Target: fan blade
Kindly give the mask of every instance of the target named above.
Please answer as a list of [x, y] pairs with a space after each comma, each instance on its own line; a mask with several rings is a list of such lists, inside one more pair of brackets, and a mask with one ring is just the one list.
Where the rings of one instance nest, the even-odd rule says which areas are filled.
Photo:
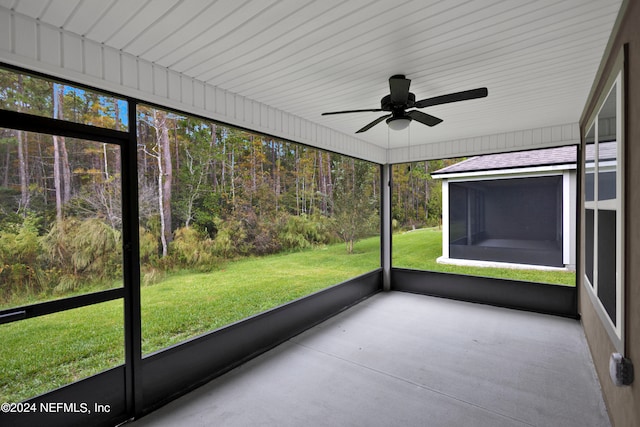
[[382, 116], [368, 124], [356, 132], [356, 133], [360, 133], [364, 132], [368, 130], [379, 123], [388, 118], [392, 116], [392, 114], [387, 115], [383, 116]]
[[392, 104], [402, 105], [406, 105], [408, 100], [409, 93], [409, 89], [411, 80], [406, 79], [404, 75], [395, 75], [389, 78], [390, 95], [390, 99]]
[[443, 120], [434, 116], [415, 110], [413, 110], [406, 113], [412, 119], [431, 127], [436, 125], [442, 122]]
[[437, 105], [473, 99], [485, 97], [489, 94], [487, 88], [479, 88], [476, 89], [458, 92], [431, 98], [425, 99], [415, 102], [414, 107], [418, 108], [422, 108]]
[[320, 114], [323, 115], [332, 115], [350, 113], [369, 112], [380, 112], [385, 110], [379, 109], [364, 109], [362, 110], [351, 110], [332, 112], [327, 112]]

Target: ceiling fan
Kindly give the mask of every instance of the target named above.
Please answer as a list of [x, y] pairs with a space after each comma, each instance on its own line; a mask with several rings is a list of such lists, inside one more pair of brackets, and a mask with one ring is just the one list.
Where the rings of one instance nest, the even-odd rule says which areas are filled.
[[489, 94], [487, 88], [480, 88], [448, 94], [416, 101], [414, 93], [408, 91], [409, 89], [411, 80], [402, 75], [393, 75], [389, 79], [390, 94], [381, 99], [381, 108], [377, 109], [372, 109], [352, 110], [322, 113], [322, 115], [329, 115], [364, 112], [378, 112], [385, 111], [391, 113], [378, 118], [357, 131], [356, 133], [361, 133], [366, 131], [384, 120], [385, 120], [391, 129], [398, 130], [406, 128], [412, 119], [428, 126], [435, 126], [444, 120], [417, 110], [405, 111], [410, 108], [420, 108], [461, 101], [485, 97]]

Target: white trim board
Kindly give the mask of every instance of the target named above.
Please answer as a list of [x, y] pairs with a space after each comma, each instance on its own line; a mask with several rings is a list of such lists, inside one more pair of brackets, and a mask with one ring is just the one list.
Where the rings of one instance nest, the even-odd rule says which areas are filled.
[[527, 264], [511, 263], [492, 261], [473, 260], [452, 258], [441, 256], [436, 259], [436, 263], [442, 264], [464, 266], [492, 268], [502, 268], [526, 270], [557, 271], [574, 271], [570, 268], [562, 267], [554, 267], [537, 265]]
[[556, 175], [562, 173], [567, 170], [576, 170], [576, 164], [563, 164], [559, 165], [539, 166], [518, 168], [500, 169], [451, 173], [433, 174], [430, 176], [434, 179], [448, 179], [457, 180], [463, 178], [476, 178], [470, 180], [475, 180], [488, 179], [498, 177], [506, 179], [521, 176], [530, 176], [534, 175], [538, 176], [551, 175]]
[[449, 141], [430, 143], [418, 143], [396, 148], [389, 150], [389, 163], [402, 163], [410, 161], [415, 161], [439, 159], [462, 157], [467, 157], [476, 155], [502, 153], [512, 151], [520, 151], [543, 148], [548, 148], [571, 145], [576, 145], [580, 143], [580, 133], [578, 123], [570, 123], [531, 129], [519, 130], [503, 133]]
[[126, 96], [134, 97], [142, 101], [160, 105], [186, 113], [205, 117], [215, 121], [284, 139], [382, 164], [386, 162], [386, 150], [352, 135], [345, 134], [267, 105], [205, 83], [107, 46], [0, 7], [0, 61], [12, 65]]
[[381, 164], [446, 158], [577, 144], [579, 140], [578, 123], [564, 123], [532, 129], [526, 129], [450, 141], [433, 142], [417, 141], [410, 146], [387, 149], [369, 142], [363, 137], [340, 132], [288, 112], [206, 83], [124, 52], [0, 6], [0, 61], [9, 64], [126, 96], [234, 126]]

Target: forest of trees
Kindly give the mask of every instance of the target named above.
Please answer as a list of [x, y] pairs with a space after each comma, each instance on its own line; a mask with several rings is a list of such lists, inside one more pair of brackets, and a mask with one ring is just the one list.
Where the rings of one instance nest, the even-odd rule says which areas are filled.
[[[224, 260], [300, 249], [342, 241], [348, 253], [354, 250], [354, 241], [378, 233], [380, 180], [379, 165], [147, 106], [137, 106], [139, 210], [142, 271], [151, 279], [155, 273], [179, 268], [213, 270]], [[121, 285], [121, 246], [120, 147], [113, 145], [0, 128], [0, 306], [11, 306], [21, 302]], [[119, 99], [0, 69], [0, 108], [124, 131], [128, 129], [126, 103]], [[431, 180], [429, 173], [451, 162], [431, 161], [393, 167], [393, 219], [397, 229], [439, 225], [441, 218], [441, 183]]]

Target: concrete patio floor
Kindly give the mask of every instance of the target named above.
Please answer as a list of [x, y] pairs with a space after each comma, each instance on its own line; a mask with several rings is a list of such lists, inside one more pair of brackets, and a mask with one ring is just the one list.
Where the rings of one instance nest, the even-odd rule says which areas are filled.
[[601, 427], [610, 425], [582, 328], [578, 321], [557, 317], [399, 292], [389, 292], [376, 295], [129, 425], [136, 427], [151, 426], [370, 426], [526, 426]]

